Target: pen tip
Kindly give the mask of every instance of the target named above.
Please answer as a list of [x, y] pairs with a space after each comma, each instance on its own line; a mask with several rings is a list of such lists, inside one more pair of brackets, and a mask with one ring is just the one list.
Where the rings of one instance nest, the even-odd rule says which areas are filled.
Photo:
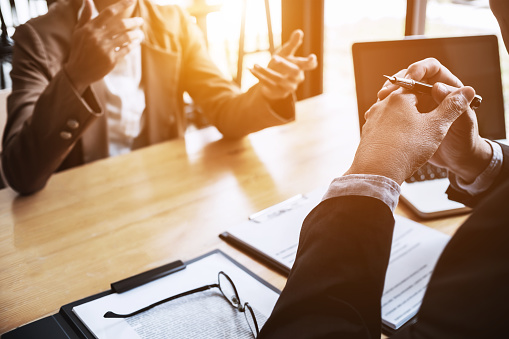
[[382, 75], [389, 80], [392, 80], [393, 78], [393, 77], [385, 75]]

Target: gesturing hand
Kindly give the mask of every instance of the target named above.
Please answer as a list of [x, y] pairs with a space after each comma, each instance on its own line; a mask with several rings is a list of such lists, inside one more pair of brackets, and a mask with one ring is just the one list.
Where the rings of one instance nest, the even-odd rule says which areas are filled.
[[447, 96], [437, 108], [427, 113], [421, 113], [417, 108], [418, 101], [416, 95], [402, 89], [398, 89], [382, 100], [373, 105], [366, 114], [366, 122], [363, 128], [361, 140], [352, 165], [346, 174], [374, 174], [388, 177], [400, 184], [433, 156], [446, 136], [451, 125], [467, 110], [475, 94], [474, 90], [470, 87], [462, 87]]
[[284, 44], [272, 57], [266, 68], [256, 65], [250, 70], [254, 76], [258, 78], [260, 82], [263, 95], [270, 100], [276, 100], [285, 98], [297, 89], [298, 85], [305, 79], [304, 71], [315, 69], [317, 65], [316, 55], [312, 54], [306, 57], [298, 57], [294, 55], [296, 51], [302, 43], [304, 34], [301, 30], [297, 30], [292, 33], [289, 41]]
[[69, 58], [64, 68], [71, 82], [79, 93], [83, 93], [90, 84], [101, 79], [113, 69], [118, 61], [128, 53], [134, 45], [142, 41], [144, 36], [140, 28], [143, 23], [143, 19], [138, 17], [129, 18], [132, 14], [134, 6], [134, 0], [122, 0], [102, 10], [96, 18], [92, 19], [92, 5], [91, 0], [85, 0], [85, 6], [73, 32]]

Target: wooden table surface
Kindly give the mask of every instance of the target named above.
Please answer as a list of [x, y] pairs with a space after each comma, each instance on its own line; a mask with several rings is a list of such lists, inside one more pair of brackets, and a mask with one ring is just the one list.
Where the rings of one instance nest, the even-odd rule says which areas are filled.
[[[186, 139], [166, 142], [124, 155], [99, 161], [54, 175], [44, 190], [31, 196], [21, 197], [9, 189], [0, 190], [0, 334], [22, 325], [57, 312], [62, 305], [109, 289], [110, 283], [178, 259], [188, 260], [214, 249], [219, 248], [280, 289], [285, 285], [285, 277], [243, 254], [218, 238], [218, 234], [243, 221], [251, 214], [300, 193], [305, 193], [329, 184], [332, 179], [347, 170], [353, 158], [359, 137], [355, 99], [341, 100], [330, 94], [298, 102], [296, 122], [258, 132], [239, 140], [223, 140], [214, 127], [188, 133]], [[451, 235], [466, 216], [421, 222]], [[396, 212], [418, 221], [401, 203]]]

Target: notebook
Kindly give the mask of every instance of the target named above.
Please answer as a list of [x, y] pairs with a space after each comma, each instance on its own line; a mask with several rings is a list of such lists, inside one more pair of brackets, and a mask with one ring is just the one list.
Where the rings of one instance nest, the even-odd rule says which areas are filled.
[[[476, 111], [481, 136], [490, 139], [505, 139], [506, 135], [498, 40], [495, 35], [470, 36], [435, 38], [413, 37], [402, 40], [365, 42], [354, 43], [352, 49], [358, 109], [359, 124], [361, 128], [365, 122], [364, 114], [377, 99], [377, 93], [385, 82], [384, 74], [391, 75], [417, 61], [430, 57], [436, 58], [466, 85], [472, 86], [483, 99], [482, 104]], [[448, 199], [445, 192], [449, 184], [446, 171], [427, 165], [406, 181], [402, 186], [401, 200], [414, 212], [422, 218], [432, 218], [468, 212], [468, 208], [461, 204]]]

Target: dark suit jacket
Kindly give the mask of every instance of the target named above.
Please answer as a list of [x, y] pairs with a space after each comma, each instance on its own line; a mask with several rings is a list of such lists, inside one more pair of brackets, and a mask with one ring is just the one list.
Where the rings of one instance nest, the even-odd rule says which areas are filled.
[[[296, 260], [284, 289], [271, 315], [258, 338], [380, 338], [381, 325], [380, 314], [380, 302], [390, 249], [394, 220], [388, 207], [376, 199], [366, 197], [351, 196], [332, 198], [321, 202], [304, 221]], [[427, 289], [416, 323], [397, 332], [392, 338], [509, 338], [509, 167], [508, 148], [504, 147], [504, 166], [496, 182], [476, 205], [471, 216], [459, 229], [446, 247], [438, 262]]]
[[[11, 76], [13, 85], [12, 92], [8, 100], [8, 117], [3, 140], [2, 166], [9, 185], [21, 193], [28, 194], [42, 188], [53, 172], [107, 157], [108, 151], [107, 118], [103, 109], [107, 94], [103, 80], [92, 84], [83, 97], [76, 94], [62, 67], [68, 59], [72, 34], [82, 0], [58, 0], [49, 9], [47, 14], [33, 19], [18, 27], [13, 37], [15, 41]], [[139, 0], [135, 12], [145, 20], [143, 27], [145, 38], [141, 46], [142, 68], [142, 83], [145, 94], [146, 107], [143, 113], [141, 134], [134, 142], [134, 149], [179, 137], [183, 137], [186, 125], [183, 103], [183, 92], [187, 91], [204, 112], [209, 122], [215, 126], [227, 137], [238, 137], [267, 127], [285, 123], [294, 119], [294, 103], [291, 97], [282, 101], [275, 107], [267, 102], [256, 84], [246, 93], [242, 93], [234, 83], [225, 78], [209, 57], [200, 31], [188, 16], [176, 5], [158, 6], [147, 0]]]

